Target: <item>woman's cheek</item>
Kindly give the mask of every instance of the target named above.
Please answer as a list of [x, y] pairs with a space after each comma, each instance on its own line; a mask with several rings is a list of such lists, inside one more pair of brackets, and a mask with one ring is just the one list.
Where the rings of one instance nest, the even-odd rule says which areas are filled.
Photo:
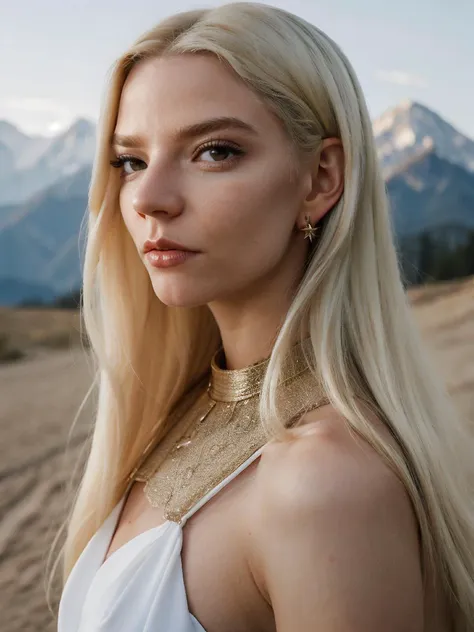
[[129, 191], [124, 190], [120, 193], [119, 200], [120, 210], [125, 224], [130, 233], [134, 227], [140, 219], [139, 213], [134, 212], [132, 202], [133, 197]]

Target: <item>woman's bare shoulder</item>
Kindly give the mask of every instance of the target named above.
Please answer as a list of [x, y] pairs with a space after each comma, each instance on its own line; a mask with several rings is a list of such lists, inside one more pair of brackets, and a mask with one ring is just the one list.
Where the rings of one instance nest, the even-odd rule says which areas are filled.
[[[316, 410], [308, 412], [292, 432], [293, 437], [290, 441], [268, 443], [263, 450], [257, 483], [260, 500], [267, 505], [284, 510], [301, 511], [306, 507], [313, 511], [319, 503], [345, 503], [365, 499], [369, 502], [378, 502], [379, 494], [385, 498], [389, 494], [392, 502], [406, 504], [408, 500], [402, 483], [381, 457], [367, 442], [350, 430], [342, 415], [330, 404]], [[391, 437], [379, 419], [369, 412], [370, 419], [387, 441]]]
[[289, 442], [271, 442], [264, 449], [255, 482], [257, 505], [254, 529], [259, 568], [264, 588], [274, 610], [278, 630], [310, 629], [316, 631], [346, 630], [370, 632], [383, 629], [387, 632], [398, 630], [417, 631], [422, 629], [422, 590], [416, 521], [403, 485], [372, 447], [350, 432], [340, 414], [329, 405], [307, 414]]

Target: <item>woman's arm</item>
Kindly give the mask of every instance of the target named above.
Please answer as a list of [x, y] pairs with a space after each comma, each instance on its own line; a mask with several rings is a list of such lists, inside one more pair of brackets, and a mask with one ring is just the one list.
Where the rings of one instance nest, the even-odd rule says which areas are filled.
[[274, 444], [264, 453], [258, 475], [259, 511], [255, 534], [264, 593], [268, 595], [273, 609], [278, 632], [421, 632], [423, 628], [423, 597], [416, 521], [409, 500], [401, 483], [367, 444], [351, 436], [334, 412], [326, 421], [319, 419], [316, 412], [300, 432], [311, 432], [287, 444]]

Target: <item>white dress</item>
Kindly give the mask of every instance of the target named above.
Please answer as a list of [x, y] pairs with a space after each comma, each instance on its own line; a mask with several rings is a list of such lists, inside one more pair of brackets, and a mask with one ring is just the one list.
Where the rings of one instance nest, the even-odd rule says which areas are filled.
[[104, 561], [126, 497], [126, 493], [88, 543], [72, 570], [64, 587], [59, 607], [58, 632], [206, 632], [197, 619], [189, 612], [181, 562], [182, 528], [189, 518], [242, 471], [261, 455], [263, 446], [193, 506], [183, 518], [180, 525], [169, 520], [134, 537], [114, 552]]

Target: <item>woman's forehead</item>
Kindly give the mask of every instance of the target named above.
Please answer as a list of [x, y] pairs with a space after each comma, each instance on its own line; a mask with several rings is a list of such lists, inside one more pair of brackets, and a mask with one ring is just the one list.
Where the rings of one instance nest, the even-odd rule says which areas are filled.
[[[139, 127], [149, 133], [154, 129], [174, 135], [188, 127], [211, 119], [226, 118], [243, 121], [239, 131], [250, 133], [275, 133], [279, 124], [264, 102], [234, 73], [214, 56], [185, 54], [144, 60], [132, 69], [125, 82], [120, 99], [118, 119], [116, 127], [120, 134], [135, 133]], [[233, 128], [238, 129], [238, 124]]]

